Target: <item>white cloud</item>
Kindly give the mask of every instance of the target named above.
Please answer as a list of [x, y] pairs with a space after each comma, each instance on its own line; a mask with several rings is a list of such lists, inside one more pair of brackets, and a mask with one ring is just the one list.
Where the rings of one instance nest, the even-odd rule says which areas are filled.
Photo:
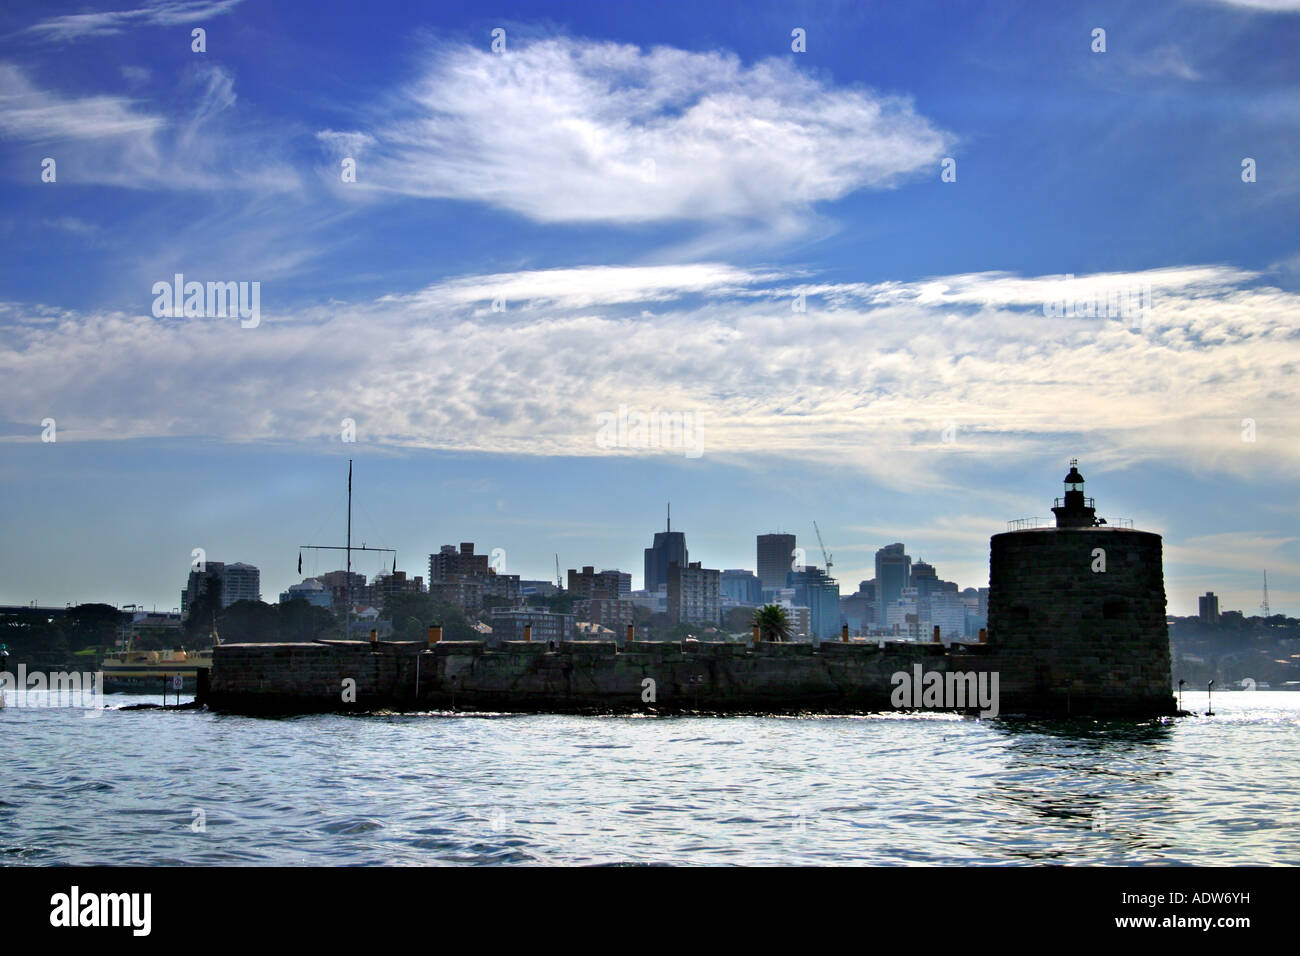
[[864, 188], [887, 188], [927, 171], [938, 177], [938, 163], [954, 139], [916, 113], [910, 101], [860, 88], [837, 88], [776, 58], [746, 66], [732, 55], [552, 38], [513, 48], [504, 55], [468, 46], [444, 47], [432, 53], [430, 69], [403, 94], [401, 108], [377, 118], [372, 134], [376, 142], [362, 186], [414, 196], [484, 202], [544, 222], [636, 222], [746, 218], [772, 221]]
[[325, 144], [339, 157], [355, 157], [376, 143], [375, 139], [368, 134], [354, 131], [336, 131], [327, 129], [316, 133], [317, 139]]
[[785, 277], [785, 273], [749, 271], [719, 263], [655, 266], [597, 266], [470, 276], [448, 280], [409, 296], [385, 297], [382, 301], [402, 302], [427, 306], [466, 306], [478, 304], [482, 309], [490, 311], [491, 303], [498, 298], [505, 299], [507, 309], [553, 307], [582, 309], [595, 305], [664, 302], [692, 294], [733, 294], [757, 283], [768, 282]]
[[[337, 439], [340, 418], [355, 418], [363, 442], [540, 455], [644, 454], [597, 445], [597, 415], [625, 405], [644, 411], [694, 411], [699, 417], [705, 454], [738, 461], [763, 456], [852, 468], [890, 486], [939, 487], [980, 457], [993, 461], [1077, 448], [1104, 469], [1154, 461], [1246, 477], [1300, 467], [1300, 435], [1294, 415], [1300, 366], [1300, 295], [1261, 285], [1252, 273], [1212, 265], [1079, 278], [1083, 286], [1152, 285], [1154, 304], [1141, 330], [1122, 319], [1046, 318], [1034, 304], [1060, 295], [1061, 278], [994, 274], [953, 276], [906, 283], [825, 287], [795, 313], [783, 277], [710, 263], [646, 269], [585, 268], [452, 279], [413, 295], [283, 313], [275, 309], [275, 284], [263, 284], [261, 328], [215, 319], [163, 320], [141, 315], [56, 313], [11, 306], [0, 317], [9, 328], [0, 356], [0, 403], [13, 423], [58, 419], [61, 439], [196, 435], [225, 440], [298, 442]], [[502, 314], [487, 309], [486, 293], [505, 287], [518, 297]], [[1242, 442], [1242, 418], [1256, 420], [1256, 442]], [[761, 287], [768, 296], [736, 296], [734, 289]], [[941, 436], [951, 422], [955, 443]]]
[[28, 30], [49, 41], [63, 41], [119, 34], [135, 26], [167, 26], [199, 22], [224, 14], [240, 4], [243, 0], [159, 0], [149, 5], [131, 10], [65, 15], [42, 20]]
[[1137, 75], [1168, 76], [1189, 81], [1200, 79], [1200, 74], [1188, 61], [1181, 49], [1173, 44], [1165, 44], [1147, 53], [1126, 57], [1121, 61], [1130, 72]]
[[1275, 13], [1296, 12], [1300, 11], [1300, 0], [1209, 0], [1219, 4], [1258, 12]]
[[31, 141], [46, 141], [64, 139], [90, 139], [131, 134], [150, 134], [166, 124], [161, 117], [138, 112], [133, 101], [121, 97], [99, 96], [76, 99], [66, 98], [35, 88], [17, 67], [10, 64], [0, 64], [0, 134], [7, 138]]
[[246, 121], [236, 123], [228, 117], [236, 105], [233, 77], [219, 65], [197, 64], [177, 82], [190, 97], [190, 108], [171, 120], [141, 110], [135, 101], [111, 96], [72, 98], [35, 86], [14, 64], [0, 64], [0, 137], [35, 142], [61, 144], [57, 156], [59, 181], [102, 184], [139, 189], [248, 189], [272, 191], [296, 188], [301, 180], [292, 166], [265, 158], [275, 155], [281, 138]]

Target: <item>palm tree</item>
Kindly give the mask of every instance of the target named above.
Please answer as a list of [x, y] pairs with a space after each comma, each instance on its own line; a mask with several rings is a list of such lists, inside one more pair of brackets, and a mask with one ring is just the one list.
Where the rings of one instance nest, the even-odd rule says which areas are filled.
[[789, 619], [784, 608], [778, 605], [770, 604], [756, 610], [751, 623], [759, 628], [760, 639], [766, 641], [782, 642], [789, 641], [792, 635], [792, 631]]

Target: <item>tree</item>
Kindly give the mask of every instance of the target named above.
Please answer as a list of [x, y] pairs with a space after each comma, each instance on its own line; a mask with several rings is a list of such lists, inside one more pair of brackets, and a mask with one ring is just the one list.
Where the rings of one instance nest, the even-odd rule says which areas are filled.
[[342, 628], [338, 619], [330, 609], [313, 605], [301, 597], [277, 605], [277, 624], [278, 640], [288, 642], [307, 642], [324, 639], [342, 639]]
[[17, 614], [0, 617], [0, 644], [4, 644], [10, 657], [9, 665], [11, 672], [20, 661], [33, 668], [53, 666], [55, 670], [62, 668], [70, 657], [70, 650], [66, 636], [57, 622], [34, 614]]
[[443, 640], [481, 640], [482, 636], [472, 628], [462, 609], [446, 602], [436, 600], [426, 593], [414, 592], [401, 592], [387, 596], [381, 616], [393, 623], [393, 640], [417, 641], [426, 639], [428, 626], [439, 623], [443, 628]]
[[759, 627], [760, 640], [778, 642], [784, 642], [789, 641], [792, 635], [791, 624], [784, 608], [778, 605], [768, 604], [755, 611], [751, 623]]
[[277, 607], [258, 601], [242, 600], [234, 603], [218, 614], [217, 627], [222, 640], [228, 643], [254, 643], [275, 642], [280, 640]]
[[195, 600], [187, 607], [183, 630], [183, 637], [187, 646], [194, 646], [210, 635], [214, 615], [220, 615], [222, 608], [222, 583], [219, 576], [209, 575]]
[[113, 647], [117, 639], [119, 629], [124, 618], [123, 612], [107, 604], [83, 604], [70, 609], [60, 620], [60, 625], [67, 638], [69, 645], [74, 651], [92, 647]]

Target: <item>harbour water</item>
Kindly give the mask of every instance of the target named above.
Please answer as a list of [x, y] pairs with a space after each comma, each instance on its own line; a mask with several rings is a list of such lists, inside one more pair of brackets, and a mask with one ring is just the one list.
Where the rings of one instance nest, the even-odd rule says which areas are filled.
[[[1298, 864], [1300, 856], [1300, 692], [1258, 691], [1215, 694], [1214, 715], [1155, 722], [1017, 722], [925, 714], [858, 717], [603, 717], [429, 714], [261, 718], [114, 709], [151, 698], [109, 694], [106, 711], [11, 707], [0, 712], [5, 771], [0, 780], [0, 862], [8, 865], [725, 864]], [[1203, 712], [1205, 694], [1186, 694], [1184, 706]]]

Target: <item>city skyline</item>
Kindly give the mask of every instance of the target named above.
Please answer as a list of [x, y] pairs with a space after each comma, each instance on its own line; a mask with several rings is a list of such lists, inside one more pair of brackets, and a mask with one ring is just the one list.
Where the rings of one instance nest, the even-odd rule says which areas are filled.
[[1043, 5], [964, 9], [941, 3], [734, 11], [689, 5], [617, 9], [576, 2], [538, 22], [532, 5], [509, 1], [490, 13], [456, 2], [368, 17], [328, 0], [306, 25], [258, 3], [231, 1], [126, 18], [70, 5], [0, 11], [0, 457], [0, 601], [144, 603], [170, 609], [193, 548], [262, 568], [266, 596], [292, 585], [298, 543], [342, 543], [340, 462], [358, 459], [358, 538], [413, 556], [462, 539], [505, 549], [510, 572], [548, 579], [554, 562], [643, 570], [642, 553], [670, 498], [696, 558], [716, 569], [750, 567], [754, 533], [792, 527], [811, 557], [817, 520], [842, 582], [872, 578], [876, 549], [897, 540], [965, 586], [987, 579], [987, 539], [1016, 518], [1047, 515], [1066, 461], [1079, 457], [1102, 512], [1164, 535], [1170, 613], [1194, 614], [1197, 596], [1213, 589], [1228, 607], [1257, 607], [1265, 568], [1275, 609], [1300, 615], [1300, 517], [1292, 477], [1300, 463], [1294, 368], [1300, 360], [1300, 250], [1296, 238], [1300, 16], [1224, 0], [1094, 3], [1064, 15]]
[[[947, 553], [940, 547], [922, 552], [905, 541], [883, 544], [873, 549], [867, 545], [874, 563], [858, 575], [853, 568], [829, 575], [838, 582], [841, 599], [855, 593], [860, 582], [876, 581], [877, 599], [882, 596], [879, 574], [881, 553], [902, 545], [899, 556], [906, 558], [908, 569], [922, 563], [931, 569], [943, 571], [948, 562], [926, 559], [936, 553]], [[273, 569], [270, 578], [263, 578], [276, 583], [264, 584], [262, 601], [275, 604], [274, 596], [281, 595], [307, 579], [331, 573], [342, 574], [342, 563], [335, 567], [333, 558], [318, 556], [329, 552], [315, 552], [308, 550], [300, 571], [281, 573]], [[165, 601], [156, 602], [131, 600], [87, 600], [68, 598], [63, 601], [32, 599], [18, 601], [2, 599], [0, 604], [17, 605], [61, 606], [65, 604], [104, 603], [120, 606], [136, 604], [163, 612], [182, 608], [183, 601], [170, 605]], [[368, 556], [365, 552], [357, 552], [353, 561], [353, 572], [363, 575], [369, 584], [378, 576], [389, 574], [393, 568], [391, 555]], [[604, 573], [616, 570], [631, 576], [633, 583], [638, 583], [636, 570], [624, 570], [623, 566], [616, 563], [586, 562], [568, 563], [560, 559], [561, 575], [567, 589], [571, 573], [597, 567]], [[524, 580], [554, 581], [554, 565], [536, 575], [509, 565], [509, 549], [494, 544], [489, 550], [499, 549], [503, 552], [499, 557], [499, 573], [515, 575]], [[410, 573], [413, 568], [427, 569], [439, 550], [456, 549], [453, 545], [441, 544], [424, 553], [416, 549], [396, 549], [400, 553], [415, 554], [414, 565], [398, 559], [398, 572]], [[1168, 601], [1168, 613], [1173, 616], [1196, 616], [1206, 591], [1215, 591], [1212, 586], [1203, 591], [1189, 595], [1176, 606], [1171, 592]], [[204, 556], [209, 565], [219, 568], [225, 566], [249, 565], [265, 576], [267, 567], [254, 561], [246, 561], [242, 558], [226, 560], [230, 555], [210, 555], [204, 548]], [[749, 561], [730, 565], [720, 562], [702, 561], [704, 567], [721, 572], [728, 569], [747, 571], [756, 575], [758, 562], [752, 543]], [[820, 550], [808, 548], [796, 532], [781, 533], [793, 538], [796, 546], [805, 555], [807, 566], [826, 571]], [[1223, 602], [1224, 610], [1240, 609], [1247, 618], [1258, 611], [1258, 605], [1249, 602], [1233, 607], [1231, 599], [1225, 599], [1226, 592], [1220, 588], [1216, 598]], [[971, 582], [959, 575], [948, 573], [949, 578], [956, 581], [961, 589], [987, 587], [987, 571], [985, 577]], [[1287, 614], [1291, 613], [1273, 597], [1270, 601], [1273, 613]], [[759, 532], [751, 536], [751, 542], [772, 537], [774, 532]], [[490, 555], [486, 552], [479, 552], [475, 557], [487, 568]], [[683, 535], [689, 552], [691, 534], [678, 528], [674, 533]], [[899, 596], [891, 592], [883, 595], [886, 602]], [[857, 553], [857, 548], [843, 548], [843, 553]], [[643, 590], [645, 583], [643, 574], [639, 586], [633, 590]], [[1099, 516], [1105, 517], [1110, 513], [1102, 506]], [[1270, 595], [1277, 595], [1277, 587], [1270, 585]], [[192, 569], [187, 563], [184, 570], [185, 575], [189, 576]], [[376, 564], [373, 569], [366, 569], [365, 561]], [[643, 548], [643, 558], [653, 549]], [[651, 531], [655, 538], [666, 533]], [[379, 544], [376, 539], [368, 539], [371, 545]], [[1042, 521], [1049, 523], [1052, 519], [1039, 516]], [[535, 546], [527, 549], [530, 553], [537, 551]], [[828, 550], [836, 551], [833, 541]], [[1168, 573], [1166, 568], [1166, 587], [1168, 591]], [[636, 565], [629, 563], [626, 567], [635, 569]], [[357, 547], [365, 542], [358, 538]], [[300, 552], [295, 547], [292, 552], [296, 555]], [[637, 549], [629, 546], [624, 552]], [[462, 541], [463, 535], [455, 538]]]

